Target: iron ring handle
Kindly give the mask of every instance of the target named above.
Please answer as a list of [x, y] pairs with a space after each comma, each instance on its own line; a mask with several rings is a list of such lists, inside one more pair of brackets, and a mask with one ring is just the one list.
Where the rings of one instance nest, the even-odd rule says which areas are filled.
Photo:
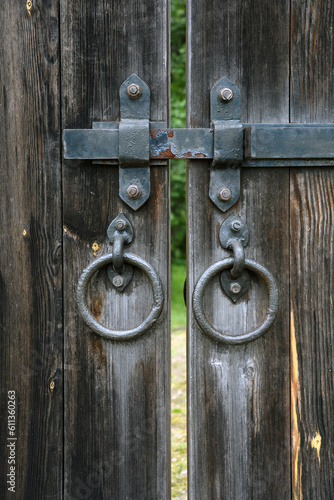
[[249, 342], [257, 339], [268, 331], [275, 319], [278, 309], [278, 290], [276, 282], [274, 278], [268, 270], [259, 264], [249, 259], [245, 259], [245, 268], [258, 274], [267, 286], [269, 293], [269, 305], [264, 322], [256, 329], [252, 332], [236, 336], [229, 335], [219, 331], [212, 326], [206, 319], [203, 309], [203, 294], [206, 286], [213, 276], [222, 271], [231, 267], [234, 263], [234, 258], [228, 258], [214, 264], [205, 271], [196, 284], [193, 296], [193, 309], [196, 320], [203, 332], [215, 340], [231, 345], [237, 345]]
[[138, 326], [132, 329], [120, 331], [112, 330], [100, 324], [92, 314], [87, 305], [86, 298], [89, 282], [93, 275], [102, 267], [113, 263], [113, 254], [107, 254], [99, 258], [92, 263], [84, 270], [79, 279], [77, 290], [77, 302], [80, 313], [86, 324], [96, 333], [104, 338], [116, 340], [127, 340], [132, 339], [148, 331], [155, 323], [159, 317], [163, 308], [164, 298], [163, 290], [161, 281], [156, 271], [151, 265], [141, 258], [131, 253], [123, 253], [124, 262], [136, 266], [146, 274], [150, 280], [153, 292], [153, 306], [147, 318]]

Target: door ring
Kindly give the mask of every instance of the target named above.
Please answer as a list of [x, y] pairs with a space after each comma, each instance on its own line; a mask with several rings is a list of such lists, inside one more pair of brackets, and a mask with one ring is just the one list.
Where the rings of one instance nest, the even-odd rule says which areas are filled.
[[164, 295], [161, 281], [155, 269], [147, 262], [134, 254], [128, 253], [123, 253], [124, 262], [136, 266], [148, 276], [152, 287], [153, 295], [153, 306], [147, 318], [138, 326], [132, 329], [119, 331], [109, 329], [99, 323], [88, 308], [86, 300], [88, 286], [91, 278], [100, 268], [113, 262], [113, 254], [107, 254], [99, 258], [92, 263], [84, 270], [79, 279], [77, 290], [77, 302], [80, 313], [86, 324], [96, 333], [104, 338], [116, 340], [127, 340], [132, 339], [146, 332], [155, 324], [161, 313], [164, 301]]
[[264, 322], [256, 329], [252, 332], [235, 336], [221, 332], [214, 328], [208, 321], [204, 313], [203, 306], [203, 295], [205, 288], [210, 280], [218, 273], [233, 266], [234, 262], [234, 258], [228, 258], [214, 264], [205, 271], [196, 284], [193, 295], [193, 309], [196, 320], [203, 332], [215, 340], [230, 345], [237, 345], [246, 343], [255, 340], [267, 332], [274, 322], [278, 309], [278, 290], [276, 282], [274, 278], [268, 270], [259, 264], [249, 259], [245, 259], [245, 268], [256, 273], [261, 277], [268, 289], [269, 295], [269, 305]]

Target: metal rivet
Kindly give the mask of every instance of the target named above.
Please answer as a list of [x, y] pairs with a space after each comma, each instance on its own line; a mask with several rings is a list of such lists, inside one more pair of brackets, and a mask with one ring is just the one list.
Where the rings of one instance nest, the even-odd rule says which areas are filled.
[[53, 381], [51, 381], [50, 386], [50, 390], [53, 391], [55, 387], [55, 382]]
[[134, 184], [131, 184], [127, 189], [127, 194], [129, 198], [134, 199], [138, 198], [141, 194], [142, 191], [140, 187]]
[[229, 88], [222, 88], [219, 93], [219, 96], [222, 101], [227, 102], [228, 102], [232, 100], [234, 96], [233, 91]]
[[115, 227], [119, 230], [123, 230], [125, 227], [125, 222], [122, 220], [118, 220], [115, 225], [117, 226]]
[[141, 89], [139, 85], [132, 83], [127, 87], [127, 92], [130, 98], [134, 99], [138, 98], [141, 94]]
[[242, 224], [241, 226], [241, 222], [236, 220], [231, 223], [231, 229], [235, 232], [236, 232], [240, 231]]
[[232, 283], [230, 286], [230, 292], [234, 294], [238, 294], [241, 290], [241, 285], [238, 283]]
[[115, 276], [112, 281], [113, 285], [118, 288], [121, 287], [124, 283], [123, 277], [121, 276]]
[[217, 197], [222, 201], [229, 201], [232, 197], [232, 193], [230, 189], [226, 187], [222, 187], [218, 192]]

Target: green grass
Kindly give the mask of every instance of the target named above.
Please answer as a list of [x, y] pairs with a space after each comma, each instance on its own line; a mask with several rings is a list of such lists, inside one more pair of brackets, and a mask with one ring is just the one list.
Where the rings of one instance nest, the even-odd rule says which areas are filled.
[[186, 407], [186, 338], [185, 329], [176, 329], [172, 334], [172, 402], [171, 415], [172, 431], [172, 462], [171, 466], [172, 472], [172, 496], [173, 500], [186, 500], [187, 496], [187, 441], [186, 420], [187, 416]]
[[185, 329], [186, 325], [186, 310], [184, 302], [183, 293], [184, 282], [186, 277], [186, 267], [185, 263], [179, 262], [172, 262], [172, 271], [171, 276], [172, 280], [171, 287], [171, 327], [172, 331], [179, 329]]
[[185, 331], [186, 319], [186, 309], [184, 304], [183, 293], [184, 282], [186, 275], [186, 267], [184, 263], [178, 262], [172, 262], [172, 288], [171, 295], [172, 317], [172, 404], [171, 412], [172, 430], [172, 498], [175, 500], [186, 500], [187, 496], [187, 453], [186, 430], [186, 335]]

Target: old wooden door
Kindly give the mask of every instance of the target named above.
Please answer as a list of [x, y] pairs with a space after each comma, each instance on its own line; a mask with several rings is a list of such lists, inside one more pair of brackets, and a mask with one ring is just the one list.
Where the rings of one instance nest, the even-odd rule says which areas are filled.
[[[150, 198], [136, 211], [120, 199], [117, 164], [63, 159], [62, 134], [64, 129], [92, 129], [94, 122], [120, 122], [119, 87], [134, 72], [150, 87], [150, 120], [168, 124], [169, 100], [169, 0], [124, 0], [69, 2], [62, 0], [9, 0], [1, 10], [0, 56], [1, 152], [1, 251], [0, 264], [1, 304], [1, 498], [36, 499], [170, 499], [169, 180], [167, 164], [150, 164]], [[215, 499], [329, 499], [334, 497], [333, 285], [333, 172], [324, 160], [293, 168], [275, 164], [260, 168], [242, 167], [239, 201], [223, 213], [209, 197], [211, 162], [196, 159], [188, 164], [188, 416], [189, 496], [192, 500]], [[210, 90], [224, 76], [240, 89], [241, 123], [333, 123], [334, 99], [332, 82], [334, 9], [330, 0], [224, 1], [188, 0], [188, 127], [210, 128]], [[250, 236], [245, 255], [268, 270], [277, 284], [280, 305], [274, 323], [266, 334], [251, 342], [230, 345], [204, 334], [194, 315], [193, 300], [197, 282], [209, 267], [230, 255], [220, 244], [220, 226], [233, 214], [246, 222]], [[108, 339], [91, 331], [80, 315], [75, 294], [82, 271], [112, 251], [107, 227], [122, 211], [133, 228], [133, 238], [124, 248], [154, 268], [161, 284], [161, 312], [156, 322], [144, 334], [129, 340]], [[131, 282], [122, 294], [112, 285], [104, 268], [92, 278], [87, 303], [94, 318], [109, 329], [120, 331], [134, 328], [146, 319], [155, 300], [146, 273], [135, 267]], [[255, 272], [251, 274], [250, 290], [235, 303], [223, 294], [217, 273], [207, 285], [203, 300], [206, 319], [218, 330], [237, 337], [261, 325], [269, 301], [266, 288]]]
[[[132, 73], [138, 73], [151, 89], [151, 119], [167, 122], [169, 96], [168, 53], [168, 4], [167, 0], [137, 1], [85, 1], [80, 3], [55, 0], [33, 0], [26, 2], [11, 0], [1, 14], [3, 28], [0, 37], [1, 71], [1, 228], [3, 249], [1, 261], [1, 369], [2, 373], [1, 498], [33, 499], [168, 498], [170, 489], [169, 300], [169, 177], [167, 166], [151, 166], [151, 197], [139, 211], [131, 210], [118, 196], [118, 168], [85, 161], [63, 161], [62, 130], [66, 128], [91, 128], [94, 122], [119, 120], [119, 86]], [[125, 247], [155, 268], [162, 284], [164, 303], [159, 319], [149, 331], [132, 341], [109, 341], [95, 334], [85, 325], [78, 313], [75, 296], [79, 277], [87, 265], [112, 249], [107, 234], [108, 226], [122, 210], [134, 228], [133, 243]], [[135, 267], [133, 279], [122, 295], [112, 286], [104, 269], [92, 282], [90, 305], [95, 317], [111, 329], [122, 330], [139, 326], [152, 308], [152, 291], [146, 274]], [[16, 419], [8, 430], [8, 406]], [[15, 492], [9, 491], [11, 477]]]
[[[229, 255], [219, 243], [219, 227], [232, 213], [240, 215], [248, 226], [250, 237], [245, 252], [247, 257], [266, 267], [273, 275], [278, 285], [279, 309], [274, 325], [264, 336], [252, 342], [229, 346], [203, 335], [194, 318], [193, 309], [188, 304], [189, 420], [189, 490], [191, 499], [325, 499], [334, 498], [334, 394], [333, 363], [334, 329], [333, 319], [334, 171], [320, 162], [313, 169], [311, 160], [306, 168], [242, 168], [240, 201], [224, 214], [209, 200], [209, 163], [189, 163], [188, 174], [188, 297], [192, 294], [196, 282], [208, 267]], [[282, 123], [333, 122], [334, 105], [333, 74], [333, 3], [328, 0], [246, 0], [208, 2], [204, 0], [188, 0], [188, 125], [192, 127], [209, 127], [210, 89], [222, 77], [227, 77], [239, 87], [241, 96], [241, 122], [246, 123]], [[253, 274], [250, 293], [233, 304], [222, 292], [217, 274], [208, 285], [205, 305], [208, 318], [217, 330], [235, 335], [248, 333], [261, 324], [268, 302], [267, 290]]]

